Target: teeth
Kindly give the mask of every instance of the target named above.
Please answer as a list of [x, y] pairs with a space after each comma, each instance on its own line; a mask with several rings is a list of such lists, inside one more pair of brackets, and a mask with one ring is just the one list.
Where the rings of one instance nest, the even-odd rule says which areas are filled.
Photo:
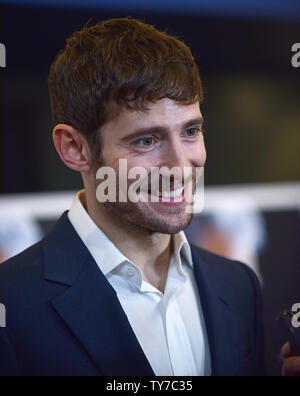
[[150, 195], [154, 196], [158, 198], [163, 198], [168, 199], [173, 198], [177, 198], [181, 196], [184, 190], [184, 187], [181, 188], [176, 190], [175, 190], [167, 192], [161, 192], [157, 191], [153, 193], [152, 194], [149, 190]]
[[163, 198], [176, 198], [182, 195], [182, 191], [183, 193], [184, 188], [181, 188], [176, 190], [168, 192], [163, 192], [162, 195]]

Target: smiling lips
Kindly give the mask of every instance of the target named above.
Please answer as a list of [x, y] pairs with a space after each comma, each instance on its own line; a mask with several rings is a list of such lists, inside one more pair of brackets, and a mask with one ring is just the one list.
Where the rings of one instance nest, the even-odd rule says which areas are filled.
[[150, 195], [153, 195], [160, 198], [164, 198], [168, 199], [172, 198], [174, 199], [179, 197], [182, 196], [183, 190], [184, 192], [184, 187], [174, 190], [172, 190], [164, 192], [159, 191], [157, 195], [157, 193], [152, 194], [149, 192]]
[[[164, 184], [160, 179], [159, 188], [154, 188], [149, 185], [145, 188], [141, 187], [141, 191], [143, 191], [148, 194], [150, 202], [156, 202], [168, 205], [181, 204], [186, 201], [185, 196], [185, 189], [187, 185], [194, 182], [193, 176], [189, 176], [186, 180], [182, 180], [178, 181], [172, 180], [171, 183], [169, 181], [169, 185], [164, 186]], [[153, 199], [150, 198], [155, 198]]]
[[182, 187], [177, 189], [169, 191], [163, 192], [160, 191], [155, 193], [148, 192], [148, 194], [151, 203], [151, 197], [152, 197], [156, 198], [154, 202], [157, 202], [164, 205], [179, 205], [183, 203], [184, 203], [185, 199], [184, 198], [184, 187]]

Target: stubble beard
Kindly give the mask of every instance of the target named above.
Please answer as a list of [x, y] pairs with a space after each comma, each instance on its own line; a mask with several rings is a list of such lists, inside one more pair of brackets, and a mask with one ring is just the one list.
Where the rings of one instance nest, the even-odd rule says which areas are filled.
[[[126, 203], [118, 202], [114, 203], [110, 202], [100, 203], [98, 204], [103, 205], [113, 219], [121, 224], [126, 228], [148, 234], [159, 233], [173, 235], [183, 230], [191, 223], [193, 215], [190, 213], [186, 213], [184, 207], [176, 208], [168, 208], [168, 215], [161, 214], [153, 208], [151, 208], [145, 203], [132, 203], [130, 202]], [[151, 205], [160, 205], [158, 202]]]

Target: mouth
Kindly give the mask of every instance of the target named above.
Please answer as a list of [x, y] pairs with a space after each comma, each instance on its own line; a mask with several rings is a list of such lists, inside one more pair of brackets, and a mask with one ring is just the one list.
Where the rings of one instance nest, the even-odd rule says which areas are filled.
[[[140, 190], [144, 195], [148, 196], [148, 202], [161, 204], [169, 206], [180, 205], [187, 203], [185, 195], [187, 189], [187, 193], [189, 197], [190, 184], [194, 184], [193, 177], [190, 177], [185, 180], [172, 180], [170, 184], [164, 185], [161, 179], [158, 185], [155, 184], [155, 189], [154, 185], [146, 184], [140, 186]], [[189, 187], [186, 189], [187, 185]]]
[[154, 193], [153, 193], [149, 190], [148, 192], [149, 202], [156, 202], [162, 204], [162, 205], [171, 206], [183, 204], [185, 202], [184, 195], [184, 187], [183, 187], [181, 188], [180, 188], [168, 191], [158, 191]]
[[179, 197], [183, 195], [184, 189], [184, 187], [180, 188], [167, 191], [160, 191], [153, 193], [149, 190], [147, 194], [152, 195], [156, 197], [168, 199], [172, 198], [174, 199]]

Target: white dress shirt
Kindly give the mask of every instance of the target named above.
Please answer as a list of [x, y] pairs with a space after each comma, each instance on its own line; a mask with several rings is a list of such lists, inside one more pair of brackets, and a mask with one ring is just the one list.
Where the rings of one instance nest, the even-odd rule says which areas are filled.
[[174, 249], [168, 272], [167, 280], [164, 294], [143, 279], [142, 273], [138, 266], [127, 259], [92, 220], [82, 204], [85, 200], [85, 193], [83, 189], [76, 196], [68, 216], [70, 221], [105, 276], [115, 290], [121, 305], [138, 340], [140, 345], [156, 376], [206, 376], [211, 374], [210, 363], [210, 356], [199, 294], [193, 272], [193, 264], [190, 247], [183, 232], [174, 235], [173, 245]]

